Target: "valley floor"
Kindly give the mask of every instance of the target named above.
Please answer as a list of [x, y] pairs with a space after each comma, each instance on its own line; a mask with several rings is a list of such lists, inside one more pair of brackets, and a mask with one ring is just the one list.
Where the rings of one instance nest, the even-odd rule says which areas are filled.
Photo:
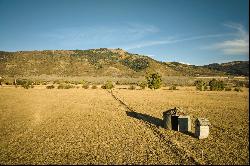
[[[9, 87], [0, 87], [0, 164], [245, 164], [249, 164], [249, 109], [248, 105], [249, 97], [248, 88], [241, 92], [232, 91], [228, 92], [197, 91], [193, 88], [185, 87], [175, 91], [165, 89], [157, 90], [129, 90], [122, 87], [116, 87], [112, 92], [101, 89], [47, 89], [41, 86], [33, 89], [28, 89]], [[161, 124], [162, 118], [162, 112], [175, 107], [181, 107], [192, 119], [192, 133], [186, 134], [162, 128]], [[210, 134], [207, 139], [200, 140], [194, 137], [194, 120], [199, 117], [208, 118], [211, 123]]]

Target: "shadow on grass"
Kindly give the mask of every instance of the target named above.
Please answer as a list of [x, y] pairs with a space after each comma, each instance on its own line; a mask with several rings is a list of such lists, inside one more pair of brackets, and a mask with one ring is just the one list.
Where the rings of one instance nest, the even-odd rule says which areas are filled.
[[134, 112], [135, 111], [126, 111], [127, 116], [129, 116], [137, 119], [142, 120], [145, 122], [147, 122], [154, 125], [158, 127], [163, 127], [163, 120], [160, 119], [146, 114]]
[[[129, 111], [126, 111], [127, 116], [140, 120], [144, 120], [143, 121], [151, 124], [156, 126], [157, 128], [162, 127], [164, 128], [164, 124], [163, 126], [164, 121], [162, 119], [145, 114], [141, 113], [139, 113], [135, 111], [125, 103], [114, 95], [112, 91], [112, 89], [110, 92], [113, 98], [116, 100], [128, 110]], [[190, 132], [181, 132], [184, 134], [188, 135], [192, 137], [196, 137], [194, 133]], [[174, 108], [175, 109], [170, 109], [164, 112], [165, 113], [176, 113], [176, 109]]]
[[125, 87], [119, 87], [121, 88], [117, 88], [118, 90], [125, 89], [129, 89]]
[[196, 138], [197, 136], [196, 137], [195, 133], [193, 133], [189, 131], [190, 132], [181, 132], [192, 137]]

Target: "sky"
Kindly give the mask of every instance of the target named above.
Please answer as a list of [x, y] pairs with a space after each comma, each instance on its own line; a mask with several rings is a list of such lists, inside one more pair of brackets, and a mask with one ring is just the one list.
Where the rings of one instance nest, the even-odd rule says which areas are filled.
[[170, 62], [174, 61], [194, 65], [204, 65], [214, 63], [221, 63], [239, 60], [249, 60], [249, 0], [0, 0], [0, 50], [5, 51], [36, 50], [71, 50], [78, 49], [83, 50], [97, 48], [121, 48], [131, 53], [146, 55], [163, 62]]

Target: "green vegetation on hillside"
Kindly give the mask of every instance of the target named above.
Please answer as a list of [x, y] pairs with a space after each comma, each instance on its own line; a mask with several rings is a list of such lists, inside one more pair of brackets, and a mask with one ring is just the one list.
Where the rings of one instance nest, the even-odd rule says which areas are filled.
[[62, 77], [69, 76], [119, 76], [132, 77], [145, 76], [145, 73], [149, 73], [157, 72], [164, 76], [226, 76], [230, 74], [235, 75], [248, 75], [248, 62], [237, 62], [219, 65], [201, 66], [188, 65], [175, 62], [163, 62], [157, 61], [149, 57], [136, 54], [132, 54], [120, 49], [115, 49], [99, 48], [101, 49], [79, 50], [55, 50], [33, 51], [28, 51], [8, 52], [0, 51], [0, 76], [21, 77], [47, 75], [54, 75]]

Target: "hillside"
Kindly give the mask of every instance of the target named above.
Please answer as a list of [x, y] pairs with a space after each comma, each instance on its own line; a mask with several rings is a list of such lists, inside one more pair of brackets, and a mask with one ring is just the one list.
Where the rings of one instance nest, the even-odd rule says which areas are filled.
[[69, 76], [131, 76], [129, 77], [143, 76], [149, 72], [158, 72], [164, 76], [207, 76], [231, 74], [246, 74], [246, 67], [241, 68], [241, 65], [234, 65], [234, 68], [227, 67], [227, 70], [223, 70], [219, 67], [204, 66], [198, 66], [182, 64], [177, 62], [160, 62], [146, 56], [129, 53], [121, 49], [113, 49], [99, 48], [101, 49], [79, 50], [52, 50], [36, 51], [0, 52], [0, 75], [11, 76], [33, 76], [46, 75]]
[[207, 65], [203, 67], [206, 67], [210, 69], [221, 71], [222, 71], [228, 74], [234, 75], [238, 75], [249, 76], [249, 61], [235, 61], [231, 62], [219, 64], [216, 63]]

